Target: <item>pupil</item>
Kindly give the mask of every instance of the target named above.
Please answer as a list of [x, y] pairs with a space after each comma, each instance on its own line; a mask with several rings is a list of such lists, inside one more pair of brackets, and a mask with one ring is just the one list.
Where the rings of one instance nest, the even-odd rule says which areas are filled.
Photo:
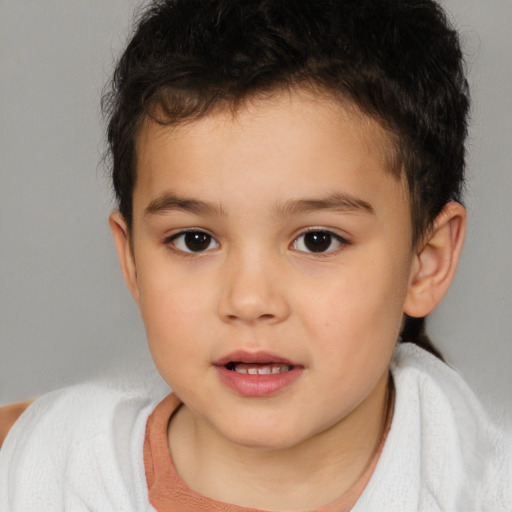
[[330, 247], [331, 243], [331, 234], [327, 232], [321, 231], [316, 232], [311, 232], [305, 234], [304, 242], [307, 248], [312, 252], [324, 252]]
[[211, 241], [211, 237], [205, 233], [197, 232], [190, 232], [185, 234], [185, 243], [188, 249], [195, 252], [199, 252], [205, 250], [209, 247]]

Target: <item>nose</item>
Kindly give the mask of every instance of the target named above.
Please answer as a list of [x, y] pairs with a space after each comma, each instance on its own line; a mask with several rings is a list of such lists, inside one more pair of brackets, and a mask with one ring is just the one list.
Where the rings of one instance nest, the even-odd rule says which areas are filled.
[[290, 315], [289, 303], [286, 296], [286, 280], [278, 263], [274, 260], [261, 254], [245, 255], [238, 253], [226, 260], [222, 281], [222, 289], [218, 304], [218, 314], [223, 321], [228, 323], [251, 324], [266, 323], [270, 324], [282, 322]]

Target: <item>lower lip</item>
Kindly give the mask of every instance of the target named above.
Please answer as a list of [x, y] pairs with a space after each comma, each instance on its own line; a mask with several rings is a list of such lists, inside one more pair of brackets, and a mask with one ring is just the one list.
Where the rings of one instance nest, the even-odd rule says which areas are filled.
[[252, 397], [264, 397], [273, 395], [278, 393], [289, 386], [300, 377], [304, 368], [298, 367], [294, 367], [289, 371], [277, 374], [263, 375], [244, 374], [233, 371], [223, 367], [217, 367], [221, 381], [238, 394], [243, 396]]

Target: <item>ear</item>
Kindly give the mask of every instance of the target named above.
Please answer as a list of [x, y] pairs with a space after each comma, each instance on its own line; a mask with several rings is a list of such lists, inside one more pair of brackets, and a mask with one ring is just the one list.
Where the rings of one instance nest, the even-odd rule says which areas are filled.
[[137, 273], [131, 240], [131, 234], [125, 219], [119, 211], [113, 211], [109, 217], [109, 223], [117, 250], [120, 267], [126, 283], [135, 301], [139, 304], [139, 292], [137, 278]]
[[463, 206], [455, 202], [450, 202], [443, 209], [436, 219], [432, 228], [428, 235], [417, 250], [412, 265], [408, 291], [403, 312], [412, 317], [423, 317], [428, 315], [439, 303], [447, 291], [453, 279], [457, 266], [463, 245], [466, 231], [466, 212]]

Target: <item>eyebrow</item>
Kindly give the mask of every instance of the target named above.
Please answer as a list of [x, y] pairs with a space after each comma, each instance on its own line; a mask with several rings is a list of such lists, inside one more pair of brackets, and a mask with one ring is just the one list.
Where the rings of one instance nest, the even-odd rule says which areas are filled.
[[277, 213], [287, 216], [303, 213], [307, 213], [320, 210], [325, 210], [339, 212], [360, 212], [375, 215], [375, 208], [368, 202], [346, 193], [336, 193], [326, 197], [291, 200], [287, 201], [283, 204], [277, 207]]
[[150, 202], [148, 206], [145, 208], [144, 215], [161, 214], [173, 211], [183, 211], [197, 214], [222, 215], [223, 213], [222, 207], [213, 203], [179, 196], [172, 193], [167, 193]]
[[[345, 193], [336, 193], [326, 197], [298, 199], [293, 199], [277, 205], [274, 209], [275, 213], [279, 216], [292, 216], [298, 214], [322, 210], [327, 210], [339, 212], [361, 212], [371, 214], [376, 214], [373, 206], [368, 202]], [[163, 214], [172, 211], [183, 211], [195, 214], [201, 214], [222, 216], [224, 212], [221, 206], [210, 202], [185, 197], [181, 197], [172, 193], [167, 193], [152, 201], [145, 209], [144, 215]]]

